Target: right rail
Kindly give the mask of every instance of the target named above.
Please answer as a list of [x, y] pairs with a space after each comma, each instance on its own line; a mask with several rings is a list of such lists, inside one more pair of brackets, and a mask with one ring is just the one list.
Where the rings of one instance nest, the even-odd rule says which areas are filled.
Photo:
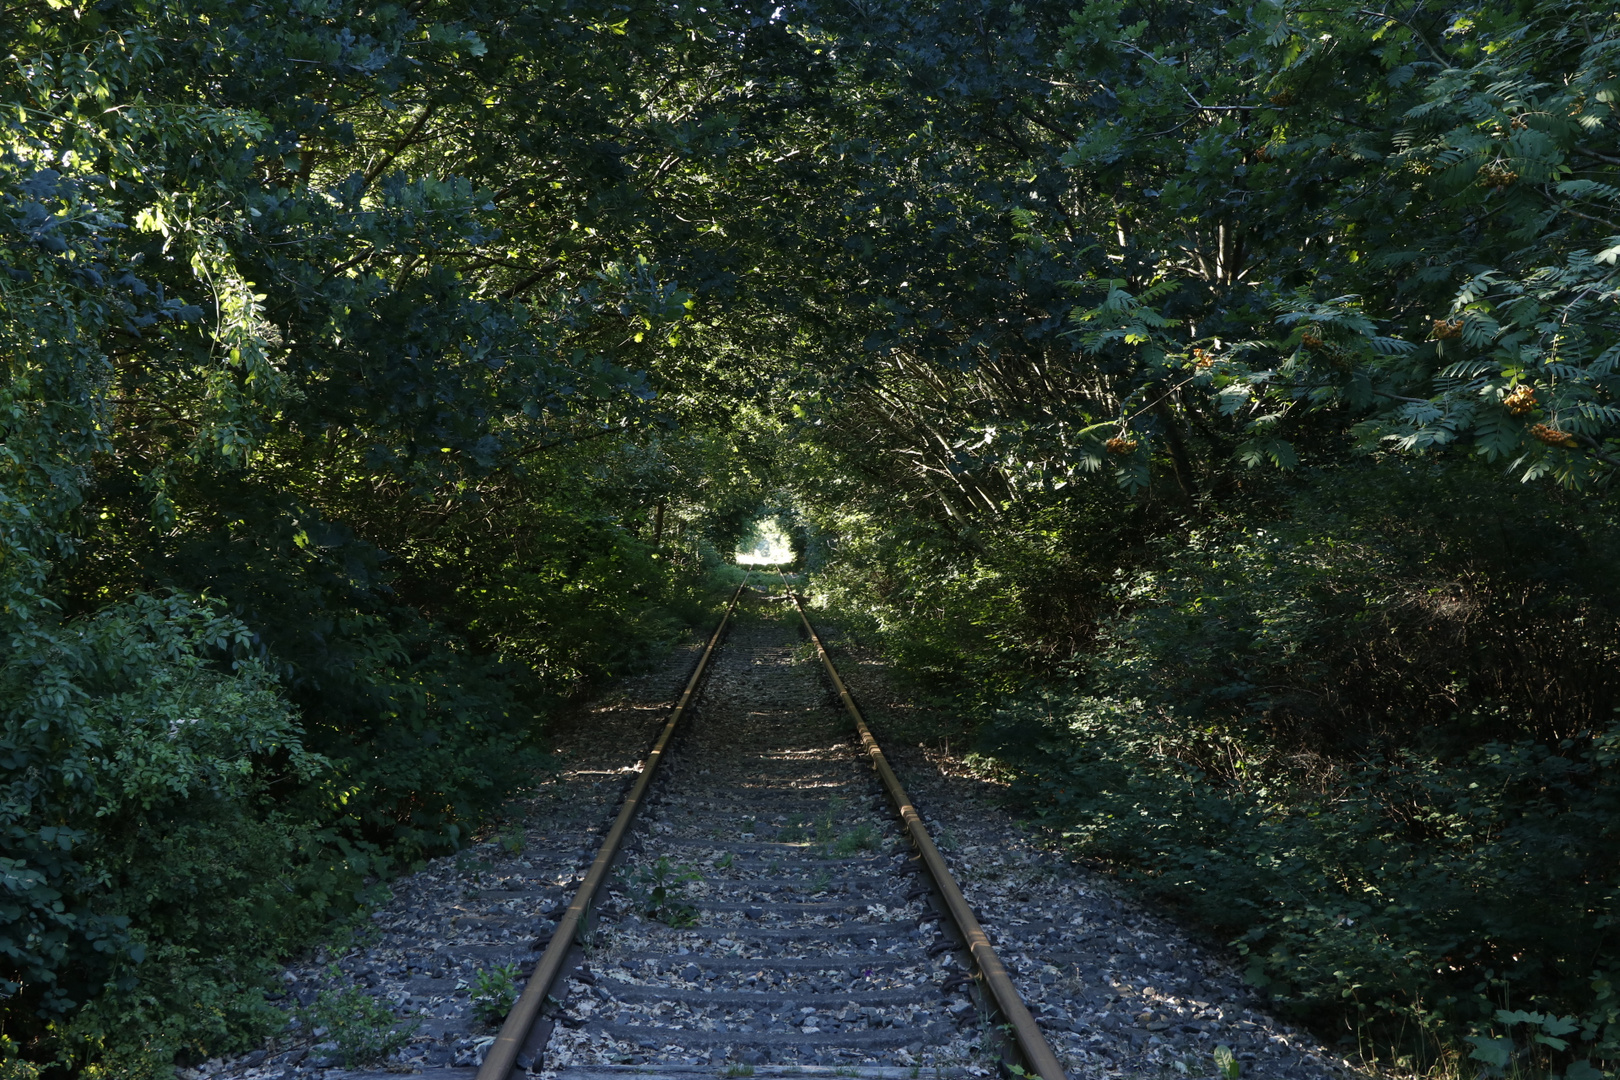
[[808, 616], [801, 595], [789, 589], [806, 630], [848, 714], [853, 718], [862, 742], [919, 855], [969, 951], [999, 1012], [1012, 1028], [1017, 1047], [1027, 1066], [1044, 1080], [1067, 1080], [1066, 1074], [1036, 1022], [1024, 1004], [1011, 979], [907, 794], [883, 753]]

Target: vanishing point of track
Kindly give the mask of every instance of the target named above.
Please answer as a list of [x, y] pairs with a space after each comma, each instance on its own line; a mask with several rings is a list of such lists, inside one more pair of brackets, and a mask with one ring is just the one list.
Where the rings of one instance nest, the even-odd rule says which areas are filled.
[[[796, 596], [747, 593], [752, 603], [791, 602], [843, 710], [807, 706], [788, 684], [794, 643], [780, 622], [722, 649], [747, 583], [738, 588], [626, 796], [594, 860], [478, 1071], [478, 1080], [507, 1080], [532, 1068], [575, 1080], [605, 1080], [632, 1068], [641, 1075], [711, 1073], [720, 1065], [733, 1077], [773, 1067], [873, 1077], [914, 1075], [921, 1060], [943, 1075], [967, 1045], [1046, 1080], [1064, 1080], [1063, 1070], [1018, 994]], [[725, 719], [689, 718], [707, 676], [709, 698], [743, 685], [747, 699]], [[585, 946], [607, 921], [614, 925], [613, 971], [592, 973]]]

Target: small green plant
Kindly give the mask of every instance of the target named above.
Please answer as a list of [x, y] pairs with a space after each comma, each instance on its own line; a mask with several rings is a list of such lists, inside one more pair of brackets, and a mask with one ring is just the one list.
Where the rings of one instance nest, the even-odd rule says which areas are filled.
[[863, 824], [839, 838], [833, 846], [833, 851], [839, 855], [848, 856], [857, 851], [875, 851], [879, 845], [877, 833], [870, 824]]
[[830, 872], [826, 870], [821, 870], [813, 880], [809, 891], [813, 894], [825, 891], [829, 886], [831, 882], [831, 876]]
[[729, 852], [715, 862], [716, 868], [722, 870], [729, 869], [732, 865], [734, 861], [734, 854]]
[[0, 1035], [0, 1080], [38, 1080], [40, 1067], [19, 1057], [20, 1048], [16, 1042], [6, 1035]]
[[629, 888], [643, 914], [675, 928], [695, 926], [698, 921], [698, 912], [695, 906], [680, 899], [685, 885], [702, 879], [690, 866], [672, 864], [667, 856], [661, 856], [657, 862], [638, 871], [631, 880]]
[[1234, 1054], [1231, 1048], [1225, 1045], [1218, 1045], [1213, 1052], [1214, 1061], [1219, 1075], [1226, 1080], [1238, 1080], [1241, 1076], [1241, 1064]]
[[474, 1013], [481, 1020], [490, 1024], [498, 1023], [510, 1012], [518, 996], [517, 985], [519, 970], [517, 966], [511, 963], [478, 971], [470, 987], [470, 994]]
[[804, 838], [804, 823], [801, 815], [796, 814], [789, 817], [787, 822], [779, 832], [777, 839], [783, 842], [795, 842]]
[[521, 825], [514, 824], [501, 832], [497, 838], [500, 845], [507, 853], [515, 855], [520, 854], [526, 849], [526, 837], [525, 832]]
[[312, 1005], [301, 1011], [301, 1020], [310, 1030], [324, 1031], [324, 1038], [336, 1046], [337, 1053], [345, 1067], [372, 1063], [387, 1057], [407, 1044], [420, 1022], [395, 1027], [396, 1019], [390, 1010], [360, 987], [352, 986], [321, 991]]
[[734, 1063], [727, 1066], [721, 1075], [728, 1078], [749, 1077], [754, 1075], [754, 1067], [746, 1063]]
[[[1478, 1075], [1483, 1078], [1518, 1076], [1525, 1073], [1539, 1075], [1549, 1070], [1546, 1055], [1550, 1052], [1568, 1052], [1573, 1039], [1567, 1037], [1582, 1034], [1589, 1040], [1597, 1027], [1594, 1023], [1583, 1033], [1583, 1025], [1577, 1017], [1499, 1008], [1495, 1014], [1495, 1024], [1506, 1034], [1499, 1036], [1490, 1033], [1467, 1036], [1464, 1041], [1475, 1046], [1469, 1058], [1475, 1063]], [[1587, 1061], [1577, 1060], [1567, 1067], [1564, 1080], [1600, 1080], [1604, 1073]], [[1515, 1031], [1522, 1026], [1524, 1031]]]
[[457, 854], [455, 864], [458, 875], [475, 879], [481, 874], [494, 868], [492, 864], [465, 851]]
[[574, 933], [575, 942], [583, 948], [590, 949], [594, 944], [595, 933], [597, 921], [597, 913], [595, 903], [588, 900], [583, 908], [579, 919], [575, 926]]

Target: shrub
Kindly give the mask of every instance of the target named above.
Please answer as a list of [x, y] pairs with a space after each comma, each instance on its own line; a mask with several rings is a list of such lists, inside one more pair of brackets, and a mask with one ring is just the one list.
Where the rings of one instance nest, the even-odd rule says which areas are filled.
[[1194, 532], [1119, 589], [1120, 616], [1106, 625], [1081, 680], [1009, 700], [982, 729], [989, 747], [1020, 770], [1015, 797], [1083, 854], [1100, 859], [1235, 945], [1253, 982], [1291, 1010], [1374, 1051], [1413, 1059], [1471, 1055], [1478, 1067], [1580, 1068], [1587, 1056], [1620, 1064], [1620, 1036], [1610, 978], [1620, 964], [1612, 939], [1620, 879], [1620, 722], [1615, 721], [1617, 615], [1613, 532], [1605, 515], [1474, 483], [1467, 475], [1387, 471], [1374, 480], [1347, 470], [1281, 517]]
[[[87, 620], [16, 638], [17, 647], [0, 666], [0, 738], [9, 778], [0, 821], [8, 894], [0, 916], [0, 973], [14, 1016], [56, 1022], [64, 1053], [84, 1042], [150, 1044], [168, 1054], [206, 1039], [246, 1038], [264, 1018], [261, 958], [285, 946], [326, 904], [319, 892], [296, 887], [314, 846], [308, 824], [268, 808], [274, 784], [309, 785], [330, 774], [326, 761], [306, 751], [292, 714], [269, 670], [247, 655], [247, 630], [204, 600], [142, 596]], [[95, 1002], [67, 1027], [59, 1021], [85, 1002]]]
[[382, 1060], [405, 1046], [419, 1026], [419, 1022], [398, 1026], [394, 1015], [375, 998], [356, 985], [322, 990], [312, 1005], [302, 1012], [302, 1021], [332, 1045], [345, 1068], [368, 1064]]
[[1101, 683], [1134, 696], [1166, 701], [1212, 724], [1241, 727], [1280, 749], [1358, 753], [1383, 746], [1429, 742], [1462, 752], [1487, 740], [1531, 734], [1553, 741], [1604, 724], [1620, 695], [1620, 579], [1611, 570], [1620, 560], [1620, 537], [1610, 513], [1541, 492], [1503, 489], [1491, 478], [1445, 470], [1388, 468], [1377, 472], [1347, 469], [1331, 472], [1288, 506], [1288, 516], [1221, 519], [1211, 526], [1169, 539], [1152, 566], [1125, 579], [1116, 594], [1121, 615], [1105, 627], [1093, 671]]

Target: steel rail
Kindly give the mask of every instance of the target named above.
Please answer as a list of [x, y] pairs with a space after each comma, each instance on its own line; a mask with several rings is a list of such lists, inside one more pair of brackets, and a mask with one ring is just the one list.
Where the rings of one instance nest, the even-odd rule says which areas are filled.
[[1066, 1080], [1065, 1072], [1018, 992], [906, 792], [884, 756], [863, 715], [835, 667], [824, 644], [810, 622], [801, 595], [789, 589], [806, 630], [847, 712], [854, 719], [860, 738], [923, 863], [930, 874], [1002, 1017], [1011, 1025], [1019, 1052], [1027, 1065], [1044, 1080]]
[[752, 571], [748, 571], [737, 588], [674, 709], [654, 745], [576, 895], [558, 922], [549, 942], [476, 1074], [476, 1080], [507, 1080], [553, 986], [561, 972], [576, 935], [595, 896], [606, 879], [625, 836], [678, 725], [693, 698]]

